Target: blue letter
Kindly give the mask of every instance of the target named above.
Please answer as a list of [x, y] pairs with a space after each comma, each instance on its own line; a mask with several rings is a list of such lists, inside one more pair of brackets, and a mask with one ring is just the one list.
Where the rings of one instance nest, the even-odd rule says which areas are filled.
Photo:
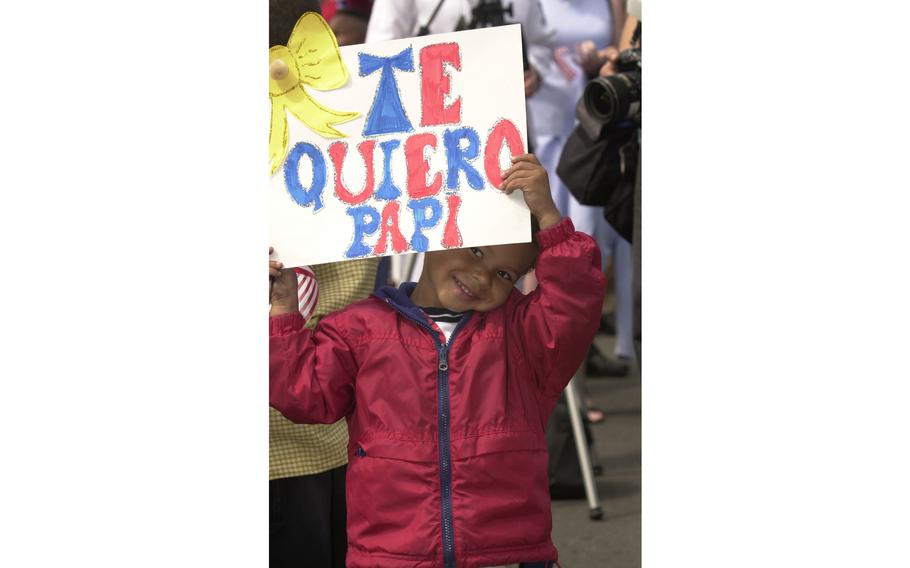
[[[463, 170], [469, 185], [476, 190], [483, 190], [484, 183], [479, 173], [469, 162], [479, 156], [480, 147], [479, 136], [473, 128], [464, 127], [453, 130], [445, 130], [444, 135], [444, 143], [446, 150], [448, 167], [446, 188], [455, 190], [458, 186], [458, 170]], [[461, 140], [468, 140], [467, 148], [461, 147]]]
[[[367, 235], [374, 234], [379, 227], [380, 217], [378, 212], [374, 207], [364, 205], [356, 207], [348, 207], [346, 212], [353, 218], [354, 224], [354, 237], [351, 245], [345, 254], [349, 258], [355, 258], [363, 256], [369, 253], [373, 249], [363, 243], [363, 238]], [[369, 222], [366, 218], [370, 218]]]
[[[442, 207], [440, 201], [435, 198], [430, 197], [416, 200], [413, 199], [408, 202], [408, 207], [412, 209], [414, 216], [414, 232], [411, 242], [411, 248], [417, 252], [425, 252], [428, 248], [429, 243], [427, 237], [422, 234], [422, 229], [431, 228], [438, 224], [442, 217]], [[430, 209], [430, 216], [427, 218], [427, 210]]]
[[[320, 151], [310, 143], [298, 142], [290, 151], [284, 165], [284, 171], [286, 187], [290, 195], [295, 202], [304, 207], [308, 207], [311, 203], [315, 203], [314, 211], [318, 211], [323, 208], [322, 195], [326, 179], [326, 167], [324, 159]], [[312, 187], [308, 190], [303, 188], [299, 179], [299, 161], [304, 154], [310, 157], [313, 167]]]
[[359, 52], [359, 75], [365, 77], [377, 70], [381, 70], [380, 79], [378, 89], [367, 119], [363, 133], [366, 136], [404, 132], [411, 132], [413, 128], [403, 108], [398, 89], [393, 69], [411, 72], [414, 71], [412, 53], [413, 48], [409, 47], [393, 57], [380, 57]]
[[383, 172], [383, 178], [374, 195], [374, 199], [393, 200], [398, 198], [401, 194], [401, 190], [395, 185], [391, 175], [391, 155], [394, 149], [400, 147], [400, 141], [394, 139], [381, 142], [380, 146], [384, 153]]

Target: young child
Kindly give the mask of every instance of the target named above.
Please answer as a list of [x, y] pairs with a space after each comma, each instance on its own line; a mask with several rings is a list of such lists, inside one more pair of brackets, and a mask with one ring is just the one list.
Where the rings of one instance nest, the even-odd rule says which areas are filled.
[[[598, 248], [590, 236], [575, 231], [570, 220], [561, 218], [551, 198], [546, 172], [532, 154], [517, 157], [504, 175], [503, 192], [520, 190], [539, 227], [533, 242], [428, 252], [419, 282], [386, 289], [324, 318], [312, 332], [305, 329], [296, 304], [296, 278], [276, 262], [270, 262], [270, 404], [296, 423], [332, 423], [346, 416], [350, 435], [347, 480], [348, 538], [347, 566], [351, 568], [471, 568], [520, 563], [524, 566], [551, 567], [558, 556], [550, 538], [551, 518], [544, 429], [558, 397], [582, 361], [599, 324], [604, 288]], [[514, 286], [517, 279], [533, 267], [540, 284], [534, 292], [523, 296]]]

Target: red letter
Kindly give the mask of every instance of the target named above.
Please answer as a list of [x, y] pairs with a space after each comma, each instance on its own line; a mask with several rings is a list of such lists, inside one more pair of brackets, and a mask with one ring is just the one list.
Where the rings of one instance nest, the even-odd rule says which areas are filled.
[[461, 247], [463, 241], [457, 225], [457, 217], [458, 209], [461, 203], [461, 199], [458, 195], [452, 194], [447, 196], [447, 202], [449, 213], [446, 223], [443, 236], [442, 245], [447, 248], [456, 248]]
[[502, 171], [500, 167], [499, 156], [504, 140], [507, 144], [512, 157], [524, 154], [525, 152], [520, 135], [515, 125], [507, 119], [502, 119], [493, 128], [486, 142], [484, 161], [485, 172], [488, 179], [493, 186], [497, 188], [502, 184]]
[[416, 199], [433, 196], [439, 192], [442, 184], [442, 176], [440, 172], [436, 173], [431, 184], [427, 187], [426, 178], [430, 166], [424, 155], [424, 147], [431, 146], [435, 150], [437, 142], [436, 134], [430, 133], [422, 133], [410, 136], [405, 143], [406, 166], [408, 171], [407, 186], [407, 192], [412, 199]]
[[375, 140], [367, 140], [358, 145], [358, 149], [363, 157], [366, 169], [366, 179], [363, 191], [357, 196], [353, 195], [345, 186], [342, 180], [343, 165], [348, 145], [344, 142], [336, 142], [330, 145], [328, 150], [335, 169], [335, 193], [339, 199], [350, 205], [356, 205], [364, 202], [372, 196], [374, 189], [373, 154]]
[[460, 109], [461, 97], [454, 101], [450, 107], [444, 108], [444, 96], [450, 92], [450, 78], [445, 73], [443, 63], [448, 61], [455, 69], [460, 71], [460, 56], [458, 45], [454, 43], [441, 43], [424, 47], [420, 52], [422, 111], [421, 126], [429, 126], [459, 123], [461, 116]]
[[378, 242], [373, 250], [373, 255], [380, 255], [386, 252], [388, 239], [386, 235], [391, 235], [392, 244], [393, 250], [397, 253], [401, 253], [405, 251], [408, 246], [407, 242], [399, 230], [398, 223], [399, 203], [395, 201], [389, 201], [382, 210], [381, 230]]

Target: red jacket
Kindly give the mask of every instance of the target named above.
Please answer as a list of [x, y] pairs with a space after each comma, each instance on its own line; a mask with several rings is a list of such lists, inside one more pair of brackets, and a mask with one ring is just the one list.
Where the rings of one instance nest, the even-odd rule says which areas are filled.
[[292, 421], [304, 423], [332, 423], [346, 416], [349, 427], [349, 463], [347, 473], [348, 568], [467, 568], [556, 559], [557, 554], [550, 537], [551, 509], [548, 488], [545, 425], [561, 391], [579, 367], [598, 327], [604, 292], [599, 250], [590, 236], [575, 231], [569, 219], [538, 234], [541, 250], [535, 270], [540, 286], [526, 297], [515, 289], [503, 306], [489, 312], [465, 314], [446, 346], [444, 336], [409, 298], [414, 283], [387, 289], [324, 318], [313, 332], [304, 329], [300, 314], [270, 317], [270, 403]]

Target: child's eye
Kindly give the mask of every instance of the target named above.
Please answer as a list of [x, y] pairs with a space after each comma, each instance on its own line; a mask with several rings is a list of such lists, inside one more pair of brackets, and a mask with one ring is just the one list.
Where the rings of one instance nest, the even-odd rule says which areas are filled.
[[483, 253], [478, 248], [472, 247], [470, 250], [473, 255], [478, 258], [483, 258]]
[[502, 270], [497, 270], [497, 275], [505, 280], [509, 281], [513, 281], [511, 275], [507, 272]]

